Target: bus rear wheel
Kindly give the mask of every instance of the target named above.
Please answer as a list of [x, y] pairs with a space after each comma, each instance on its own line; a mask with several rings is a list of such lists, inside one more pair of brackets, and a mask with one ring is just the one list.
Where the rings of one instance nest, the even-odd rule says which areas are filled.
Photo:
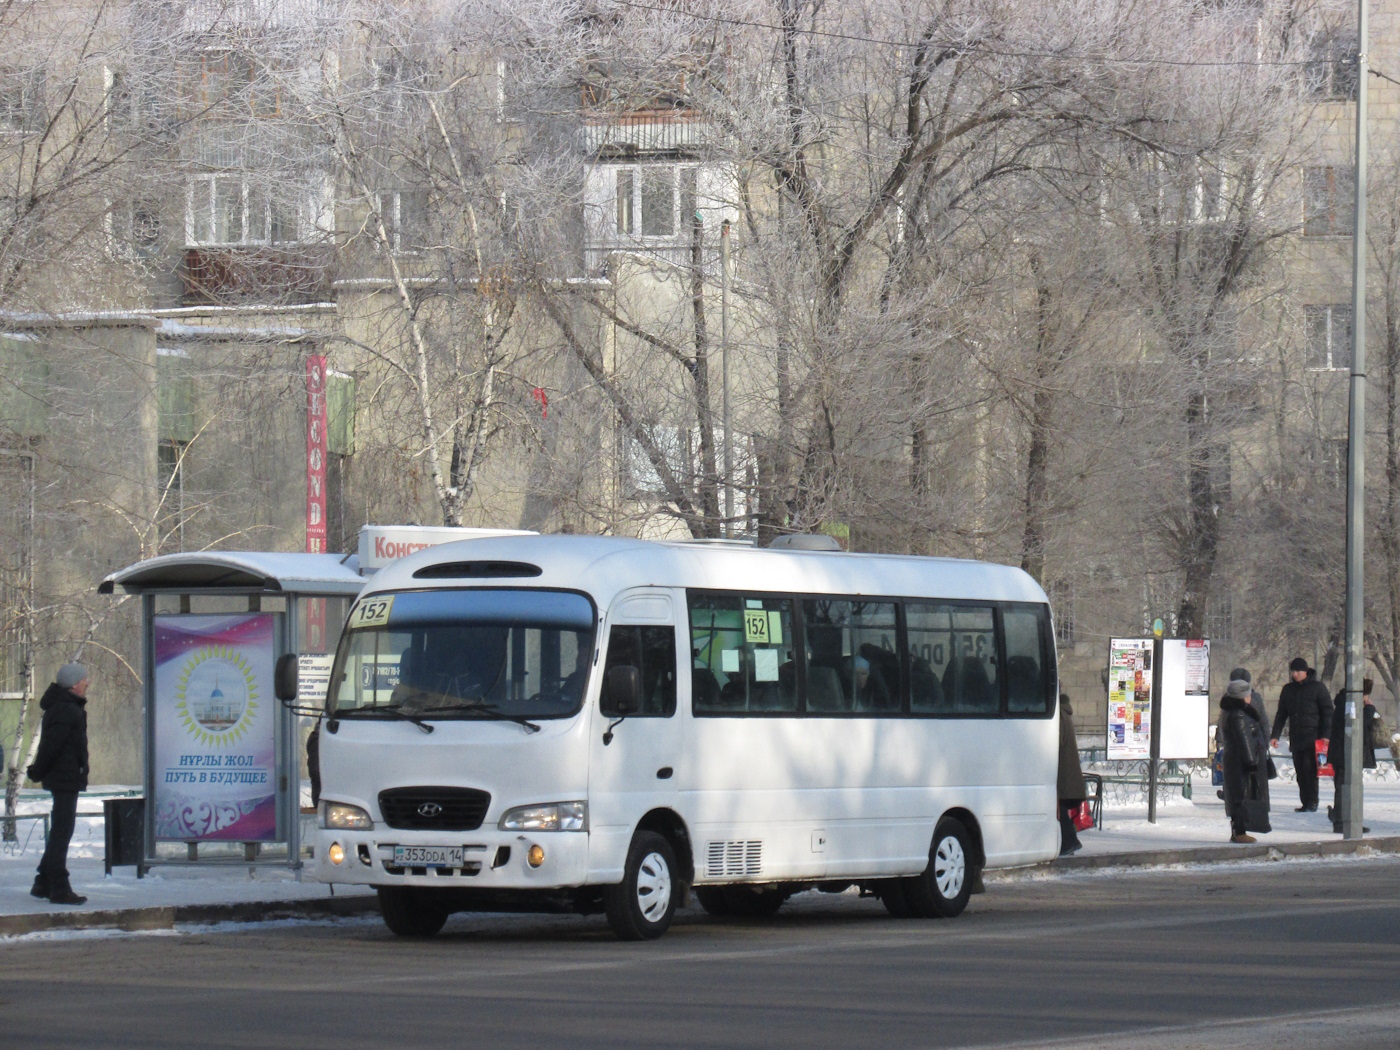
[[448, 910], [432, 901], [426, 894], [411, 887], [378, 887], [378, 895], [382, 918], [390, 931], [399, 936], [423, 938], [435, 935], [442, 929], [449, 915]]
[[622, 883], [604, 889], [604, 903], [609, 925], [619, 939], [629, 941], [656, 939], [664, 934], [671, 924], [682, 888], [677, 877], [677, 863], [671, 845], [662, 835], [640, 830], [634, 837], [628, 851]]
[[970, 836], [962, 823], [954, 817], [945, 817], [937, 824], [930, 852], [929, 865], [922, 874], [902, 880], [904, 893], [913, 914], [922, 918], [951, 918], [961, 913], [965, 908], [978, 875], [976, 863], [970, 845]]

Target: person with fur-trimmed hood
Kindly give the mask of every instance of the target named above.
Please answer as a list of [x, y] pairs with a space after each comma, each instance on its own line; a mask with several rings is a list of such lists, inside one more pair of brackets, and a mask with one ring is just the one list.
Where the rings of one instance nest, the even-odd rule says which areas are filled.
[[[1223, 730], [1223, 792], [1231, 829], [1231, 843], [1251, 843], [1256, 841], [1249, 831], [1271, 831], [1267, 818], [1269, 741], [1261, 713], [1248, 701], [1252, 687], [1248, 681], [1237, 679], [1230, 682], [1226, 694], [1220, 702]], [[1263, 803], [1261, 816], [1259, 802]]]

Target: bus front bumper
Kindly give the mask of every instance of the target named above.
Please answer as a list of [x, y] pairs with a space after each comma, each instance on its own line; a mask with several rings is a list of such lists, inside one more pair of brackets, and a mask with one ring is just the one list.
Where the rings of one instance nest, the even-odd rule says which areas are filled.
[[[312, 838], [313, 856], [306, 869], [311, 878], [327, 883], [384, 886], [413, 886], [466, 889], [548, 890], [581, 886], [587, 881], [589, 844], [587, 832], [553, 832], [533, 834], [499, 830], [449, 833], [422, 833], [379, 827], [371, 831], [317, 829]], [[426, 864], [420, 860], [426, 855], [432, 859]]]

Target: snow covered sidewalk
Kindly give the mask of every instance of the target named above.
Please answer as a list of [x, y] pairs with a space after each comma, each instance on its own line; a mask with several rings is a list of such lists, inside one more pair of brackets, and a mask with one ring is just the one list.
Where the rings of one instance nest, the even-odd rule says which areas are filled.
[[[362, 889], [301, 882], [287, 868], [229, 863], [196, 867], [162, 866], [137, 880], [134, 867], [116, 867], [110, 877], [104, 875], [104, 832], [100, 796], [81, 799], [77, 825], [68, 860], [75, 890], [89, 899], [79, 907], [58, 906], [28, 895], [44, 840], [40, 821], [20, 821], [17, 842], [0, 844], [0, 938], [50, 928], [106, 927], [159, 928], [187, 922], [246, 921], [289, 916], [341, 915], [374, 910], [374, 895]], [[1148, 824], [1145, 804], [1105, 805], [1103, 829], [1083, 832], [1081, 853], [1042, 866], [1050, 869], [1194, 863], [1257, 859], [1273, 850], [1292, 855], [1354, 850], [1332, 831], [1324, 810], [1333, 790], [1329, 781], [1322, 781], [1323, 813], [1294, 813], [1298, 795], [1292, 783], [1276, 780], [1272, 786], [1272, 833], [1259, 836], [1257, 846], [1231, 846], [1223, 804], [1205, 777], [1193, 781], [1193, 801], [1176, 796], [1159, 805], [1156, 824]], [[1400, 853], [1400, 779], [1366, 782], [1366, 841], [1374, 848]], [[20, 812], [43, 812], [47, 807], [47, 795], [26, 793]]]

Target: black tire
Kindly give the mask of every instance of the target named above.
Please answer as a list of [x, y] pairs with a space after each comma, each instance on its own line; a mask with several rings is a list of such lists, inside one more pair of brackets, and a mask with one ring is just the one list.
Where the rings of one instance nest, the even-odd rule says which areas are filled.
[[732, 914], [725, 887], [705, 886], [694, 888], [695, 895], [702, 908], [710, 915], [718, 917], [726, 917]]
[[443, 927], [449, 915], [448, 910], [435, 902], [425, 893], [410, 887], [379, 887], [378, 892], [381, 914], [387, 927], [395, 934], [402, 937], [426, 938], [437, 934]]
[[629, 848], [622, 882], [604, 889], [604, 903], [609, 925], [620, 940], [634, 941], [655, 939], [664, 934], [671, 924], [683, 887], [680, 881], [674, 852], [666, 838], [653, 832], [638, 831]]
[[875, 887], [875, 891], [888, 912], [892, 917], [901, 919], [914, 917], [914, 912], [910, 905], [905, 891], [903, 879], [892, 878], [879, 881]]
[[979, 873], [966, 828], [956, 818], [944, 817], [937, 825], [930, 850], [930, 862], [923, 874], [902, 880], [905, 894], [914, 915], [923, 918], [951, 918], [961, 913], [966, 906]]
[[787, 894], [780, 889], [739, 886], [727, 887], [723, 892], [729, 905], [729, 914], [737, 917], [756, 918], [770, 918], [778, 912], [787, 898]]

